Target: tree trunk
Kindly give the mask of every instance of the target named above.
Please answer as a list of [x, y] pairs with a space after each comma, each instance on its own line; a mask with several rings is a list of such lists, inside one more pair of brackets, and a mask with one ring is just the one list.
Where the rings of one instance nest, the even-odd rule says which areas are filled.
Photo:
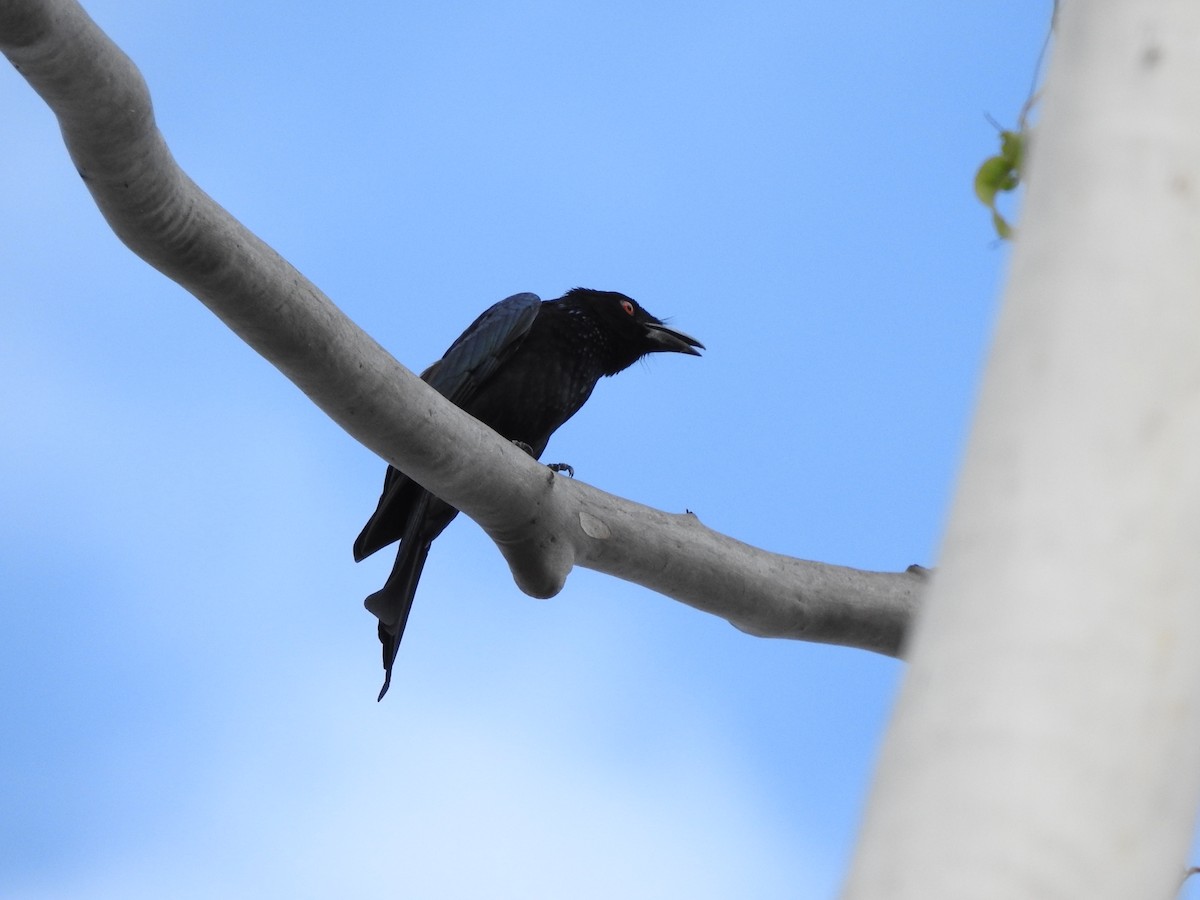
[[1060, 12], [1041, 125], [1037, 129], [1012, 269], [941, 564], [910, 646], [911, 666], [885, 747], [845, 897], [855, 900], [969, 898], [1169, 898], [1177, 892], [1200, 793], [1200, 6], [1181, 0], [1065, 0]]

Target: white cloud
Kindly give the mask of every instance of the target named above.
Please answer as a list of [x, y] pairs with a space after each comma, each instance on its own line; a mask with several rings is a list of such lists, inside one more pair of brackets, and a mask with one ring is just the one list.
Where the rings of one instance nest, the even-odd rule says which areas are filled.
[[155, 833], [64, 878], [50, 878], [26, 892], [30, 898], [69, 897], [78, 900], [233, 896], [506, 898], [557, 897], [802, 897], [813, 883], [826, 895], [830, 873], [814, 862], [819, 853], [785, 844], [777, 822], [754, 802], [754, 793], [721, 738], [698, 723], [672, 764], [651, 771], [637, 761], [563, 753], [563, 741], [549, 720], [540, 732], [506, 726], [502, 719], [436, 708], [430, 703], [408, 707], [402, 717], [373, 704], [345, 707], [357, 685], [318, 682], [312, 675], [296, 686], [296, 697], [309, 698], [280, 709], [271, 723], [232, 718], [207, 783], [186, 789], [177, 816]]

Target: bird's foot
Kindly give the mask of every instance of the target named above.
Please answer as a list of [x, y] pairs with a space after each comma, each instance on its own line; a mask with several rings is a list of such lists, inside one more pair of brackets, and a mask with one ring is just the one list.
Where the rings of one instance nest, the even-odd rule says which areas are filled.
[[[574, 468], [570, 464], [562, 463], [552, 463], [546, 465], [550, 470], [557, 473], [566, 472], [570, 477], [574, 478]], [[532, 447], [528, 444], [522, 441], [516, 440], [511, 440], [511, 443], [531, 456], [536, 457]]]

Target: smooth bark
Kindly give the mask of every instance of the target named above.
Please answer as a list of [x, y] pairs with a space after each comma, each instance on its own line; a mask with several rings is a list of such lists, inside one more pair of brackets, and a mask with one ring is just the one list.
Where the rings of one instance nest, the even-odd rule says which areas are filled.
[[940, 566], [912, 641], [910, 666], [888, 737], [845, 897], [854, 900], [1171, 898], [1178, 889], [1200, 796], [1200, 228], [1200, 6], [1183, 0], [1063, 0], [1008, 287]]

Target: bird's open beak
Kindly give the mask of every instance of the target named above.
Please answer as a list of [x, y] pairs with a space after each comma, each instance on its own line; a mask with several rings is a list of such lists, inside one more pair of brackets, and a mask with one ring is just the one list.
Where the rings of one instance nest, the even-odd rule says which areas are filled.
[[668, 327], [660, 323], [645, 323], [646, 335], [654, 346], [653, 351], [675, 352], [699, 356], [699, 350], [706, 349], [702, 343], [686, 334]]

